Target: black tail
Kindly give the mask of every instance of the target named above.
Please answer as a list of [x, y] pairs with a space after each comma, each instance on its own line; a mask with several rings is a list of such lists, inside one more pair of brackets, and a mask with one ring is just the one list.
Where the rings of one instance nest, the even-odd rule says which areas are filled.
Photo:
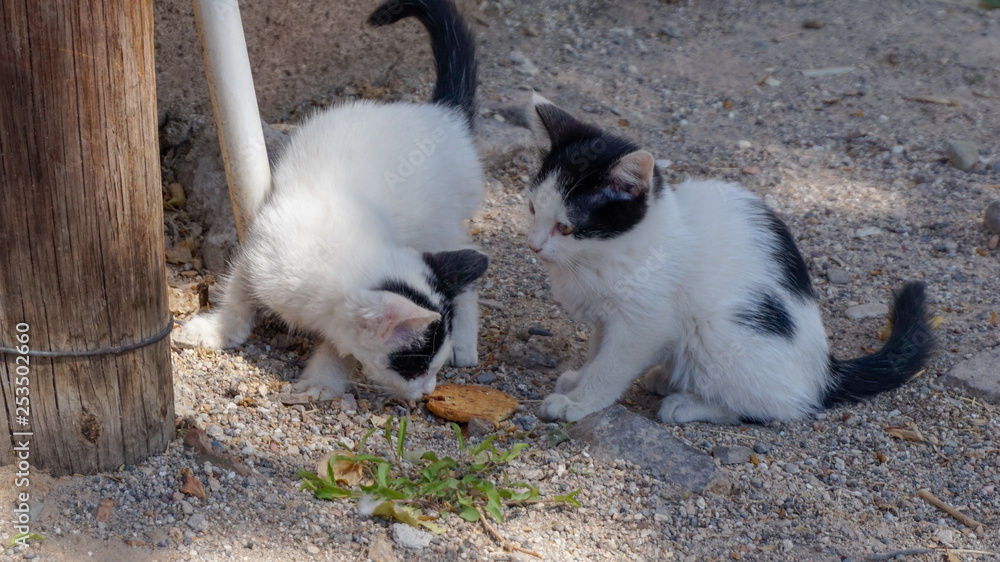
[[882, 349], [869, 356], [847, 361], [839, 361], [830, 356], [830, 370], [834, 383], [825, 396], [824, 407], [830, 407], [838, 403], [855, 402], [872, 395], [897, 388], [921, 371], [925, 365], [933, 345], [933, 340], [925, 308], [925, 286], [919, 282], [909, 282], [897, 293], [891, 314], [892, 326], [891, 334]]
[[475, 93], [477, 85], [477, 67], [475, 55], [475, 43], [471, 33], [459, 14], [452, 0], [388, 0], [374, 11], [369, 18], [369, 23], [377, 27], [387, 25], [408, 17], [416, 17], [426, 28], [430, 34], [437, 75], [437, 81], [432, 101], [461, 110], [466, 116], [471, 127], [476, 116]]

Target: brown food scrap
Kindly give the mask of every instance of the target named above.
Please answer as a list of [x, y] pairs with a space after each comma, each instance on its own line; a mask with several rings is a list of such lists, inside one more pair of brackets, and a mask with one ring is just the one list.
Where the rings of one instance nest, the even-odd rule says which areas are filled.
[[180, 491], [185, 494], [191, 496], [196, 497], [203, 500], [207, 498], [207, 494], [201, 481], [196, 477], [192, 475], [187, 475], [185, 478], [184, 483]]
[[95, 517], [98, 522], [105, 523], [109, 520], [113, 512], [115, 505], [115, 501], [110, 498], [105, 498], [99, 503]]
[[495, 426], [515, 412], [518, 406], [517, 400], [508, 394], [490, 387], [469, 385], [445, 384], [439, 386], [430, 394], [426, 396], [428, 410], [440, 417], [447, 420], [463, 423], [474, 417], [479, 418], [492, 422]]
[[915, 442], [924, 442], [926, 441], [922, 433], [915, 429], [908, 429], [900, 427], [886, 427], [886, 433], [891, 437], [903, 440]]

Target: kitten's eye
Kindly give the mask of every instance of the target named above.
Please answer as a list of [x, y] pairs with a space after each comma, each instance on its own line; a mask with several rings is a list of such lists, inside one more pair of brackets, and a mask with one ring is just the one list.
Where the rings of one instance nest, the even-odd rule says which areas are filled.
[[564, 223], [559, 222], [556, 226], [559, 231], [562, 235], [569, 235], [573, 233], [575, 229], [572, 225], [568, 225]]
[[529, 203], [529, 212], [533, 215], [535, 214], [535, 210], [532, 202], [530, 200]]

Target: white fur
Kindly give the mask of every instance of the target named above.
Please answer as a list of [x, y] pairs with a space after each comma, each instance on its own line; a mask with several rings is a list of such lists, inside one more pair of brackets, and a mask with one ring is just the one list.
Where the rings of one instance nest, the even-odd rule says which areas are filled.
[[[593, 325], [590, 357], [581, 370], [564, 373], [540, 409], [545, 418], [574, 420], [613, 404], [634, 380], [655, 365], [646, 386], [659, 391], [673, 390], [660, 407], [659, 418], [665, 422], [707, 421], [727, 424], [743, 417], [797, 419], [819, 408], [829, 380], [827, 342], [816, 301], [793, 296], [779, 285], [780, 272], [770, 256], [774, 246], [766, 231], [753, 223], [749, 210], [758, 198], [736, 185], [715, 181], [688, 181], [672, 189], [666, 187], [658, 200], [651, 197], [647, 214], [632, 230], [611, 239], [578, 239], [560, 234], [555, 223], [567, 221], [566, 210], [552, 176], [541, 182], [530, 195], [535, 214], [527, 240], [548, 268], [555, 298], [579, 320]], [[755, 332], [732, 322], [735, 315], [752, 301], [753, 289], [762, 285], [774, 290], [784, 304], [796, 327], [793, 340]]]
[[[412, 399], [433, 390], [436, 372], [448, 358], [460, 366], [475, 365], [478, 316], [476, 293], [471, 288], [455, 299], [454, 342], [447, 342], [426, 375], [407, 382], [386, 368], [386, 352], [395, 343], [391, 328], [415, 330], [440, 317], [412, 309], [416, 306], [396, 294], [370, 290], [386, 279], [401, 279], [432, 296], [422, 252], [453, 250], [470, 245], [465, 223], [481, 202], [484, 177], [468, 128], [458, 112], [436, 105], [358, 101], [320, 112], [297, 130], [273, 172], [273, 192], [253, 219], [232, 271], [219, 309], [191, 320], [185, 328], [207, 347], [233, 347], [248, 338], [257, 302], [276, 313], [292, 327], [319, 334], [323, 339], [294, 388], [323, 399], [344, 393], [353, 360], [360, 362], [366, 375], [379, 386], [400, 397]], [[401, 324], [386, 324], [387, 316], [407, 319]]]

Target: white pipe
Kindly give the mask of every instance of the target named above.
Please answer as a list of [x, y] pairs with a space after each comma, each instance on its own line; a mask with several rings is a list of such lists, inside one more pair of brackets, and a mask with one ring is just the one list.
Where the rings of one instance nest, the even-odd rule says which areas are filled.
[[237, 0], [192, 0], [198, 30], [201, 41], [204, 63], [213, 109], [238, 235], [242, 242], [246, 225], [270, 190], [271, 176], [242, 24]]

